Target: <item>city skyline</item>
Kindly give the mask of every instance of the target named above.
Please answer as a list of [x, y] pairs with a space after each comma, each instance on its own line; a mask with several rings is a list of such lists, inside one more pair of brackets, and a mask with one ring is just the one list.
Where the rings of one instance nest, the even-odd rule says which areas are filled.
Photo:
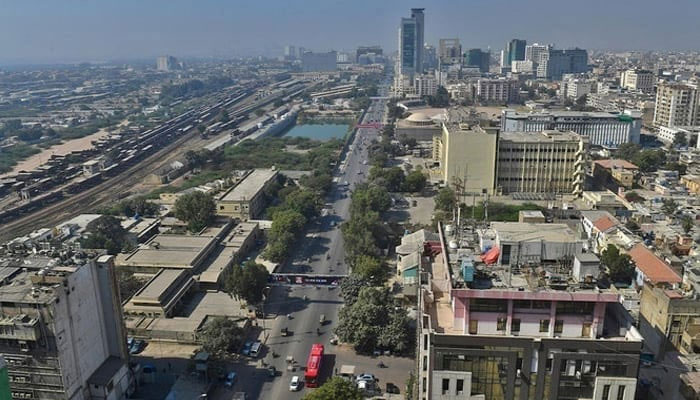
[[[225, 58], [256, 55], [273, 56], [281, 55], [285, 45], [293, 44], [315, 50], [351, 50], [360, 45], [379, 44], [390, 53], [395, 52], [398, 21], [410, 7], [425, 7], [425, 41], [435, 46], [440, 38], [455, 37], [462, 39], [463, 47], [500, 49], [506, 41], [516, 37], [532, 42], [554, 43], [560, 48], [579, 47], [593, 49], [634, 50], [696, 50], [694, 40], [698, 33], [692, 19], [700, 10], [700, 4], [684, 0], [667, 9], [654, 9], [650, 1], [635, 2], [635, 7], [628, 7], [628, 2], [606, 3], [596, 0], [582, 9], [549, 0], [538, 1], [536, 6], [505, 1], [454, 4], [444, 1], [427, 1], [417, 4], [388, 1], [377, 4], [362, 0], [351, 5], [321, 2], [305, 2], [304, 7], [277, 1], [266, 1], [247, 4], [244, 10], [220, 1], [208, 1], [191, 4], [183, 1], [143, 3], [127, 1], [111, 4], [70, 0], [59, 3], [5, 2], [0, 20], [0, 44], [5, 50], [0, 58], [0, 65], [89, 62], [146, 58], [170, 53], [180, 57], [204, 57]], [[570, 24], [572, 14], [585, 24]], [[356, 30], [358, 20], [362, 20], [363, 30]]]

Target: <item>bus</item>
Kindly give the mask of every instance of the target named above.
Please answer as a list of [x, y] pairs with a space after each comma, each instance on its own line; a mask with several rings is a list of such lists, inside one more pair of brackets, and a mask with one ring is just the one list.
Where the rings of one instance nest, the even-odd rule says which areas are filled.
[[322, 363], [322, 360], [324, 352], [324, 347], [321, 343], [317, 343], [312, 345], [309, 357], [307, 362], [305, 374], [305, 386], [313, 388], [318, 386], [318, 380]]

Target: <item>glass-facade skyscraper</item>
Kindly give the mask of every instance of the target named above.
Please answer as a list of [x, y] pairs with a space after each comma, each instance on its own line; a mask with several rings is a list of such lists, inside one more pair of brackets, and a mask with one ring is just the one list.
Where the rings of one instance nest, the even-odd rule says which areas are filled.
[[403, 75], [407, 75], [412, 78], [416, 74], [420, 74], [423, 72], [424, 48], [424, 17], [423, 8], [415, 8], [411, 10], [411, 18], [402, 18], [399, 33], [399, 74]]

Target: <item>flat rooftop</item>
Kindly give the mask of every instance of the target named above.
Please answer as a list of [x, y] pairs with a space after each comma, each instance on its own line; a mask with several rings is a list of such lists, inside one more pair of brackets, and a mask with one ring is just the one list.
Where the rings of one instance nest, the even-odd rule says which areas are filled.
[[182, 274], [186, 273], [185, 270], [169, 269], [163, 269], [156, 274], [149, 282], [134, 295], [134, 298], [137, 298], [145, 300], [158, 301], [162, 295], [169, 287], [173, 285]]
[[239, 183], [227, 191], [220, 197], [219, 201], [245, 201], [252, 198], [263, 188], [265, 184], [277, 174], [277, 170], [267, 169], [255, 169]]
[[545, 130], [540, 132], [501, 132], [499, 137], [502, 141], [525, 142], [529, 143], [546, 142], [577, 142], [581, 140], [581, 136], [572, 131]]
[[577, 241], [577, 237], [573, 230], [568, 225], [559, 223], [531, 223], [509, 222], [491, 222], [491, 230], [495, 231], [502, 241], [535, 241], [544, 240], [550, 242], [572, 242]]
[[176, 268], [188, 269], [194, 267], [196, 263], [210, 251], [214, 243], [217, 239], [213, 236], [172, 235], [163, 234], [159, 234], [146, 243], [142, 245], [130, 254], [121, 254], [117, 256], [115, 263], [118, 266], [151, 267]]
[[[514, 118], [527, 119], [531, 118], [554, 117], [558, 118], [561, 117], [578, 118], [617, 119], [621, 116], [632, 117], [626, 114], [593, 111], [578, 111], [556, 110], [549, 110], [534, 112], [522, 112], [511, 109], [505, 109], [501, 112], [508, 118]], [[641, 117], [633, 117], [634, 118], [642, 118]]]

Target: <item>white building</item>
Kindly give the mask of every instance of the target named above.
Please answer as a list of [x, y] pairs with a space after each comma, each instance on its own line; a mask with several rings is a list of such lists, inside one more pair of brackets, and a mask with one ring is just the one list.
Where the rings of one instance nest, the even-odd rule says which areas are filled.
[[590, 145], [616, 147], [624, 143], [639, 143], [642, 122], [640, 112], [627, 110], [622, 113], [563, 111], [549, 111], [524, 113], [511, 109], [502, 110], [501, 128], [503, 132], [539, 132], [547, 130], [573, 131], [583, 136], [588, 136]]
[[514, 60], [511, 64], [511, 72], [514, 73], [531, 74], [535, 72], [535, 65], [536, 65], [533, 61], [523, 60]]
[[686, 84], [678, 83], [662, 83], [658, 85], [654, 115], [654, 124], [657, 126], [687, 126], [700, 125], [700, 91], [696, 80], [692, 80]]
[[510, 102], [517, 101], [519, 97], [519, 86], [517, 80], [509, 79], [494, 79], [482, 78], [477, 81], [476, 88], [476, 95], [481, 101], [490, 102]]
[[421, 97], [424, 96], [435, 96], [437, 92], [437, 80], [433, 75], [423, 74], [415, 77], [414, 83], [415, 94]]
[[[698, 136], [698, 132], [700, 131], [700, 127], [696, 126], [682, 127], [674, 127], [660, 126], [657, 134], [657, 138], [664, 143], [669, 144], [673, 142], [677, 133], [684, 133], [687, 140], [694, 136]], [[700, 148], [700, 146], [697, 147]]]
[[639, 90], [646, 93], [653, 92], [655, 81], [654, 75], [650, 70], [630, 69], [621, 73], [620, 82], [620, 86], [632, 90]]
[[572, 99], [574, 101], [581, 97], [590, 93], [592, 88], [592, 83], [584, 78], [569, 78], [563, 80], [560, 89], [560, 95], [566, 98]]

